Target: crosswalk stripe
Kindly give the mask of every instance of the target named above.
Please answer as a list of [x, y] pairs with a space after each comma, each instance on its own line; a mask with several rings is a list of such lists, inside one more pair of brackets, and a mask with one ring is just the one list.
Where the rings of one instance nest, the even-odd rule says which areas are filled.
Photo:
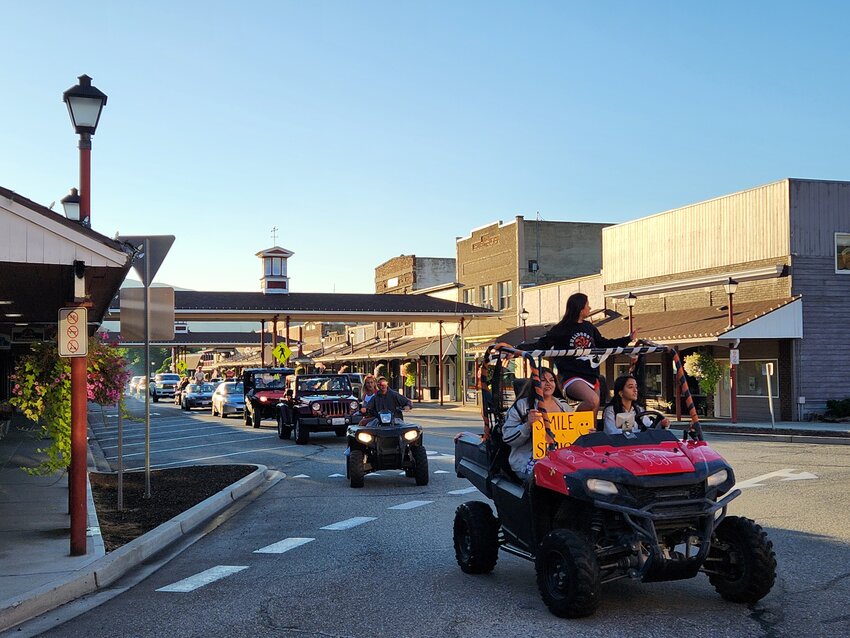
[[374, 517], [355, 517], [322, 527], [319, 529], [333, 531], [346, 530], [377, 519]]
[[457, 495], [461, 495], [471, 493], [477, 491], [477, 487], [471, 487], [457, 490], [449, 491], [448, 494]]
[[314, 540], [314, 538], [288, 538], [254, 551], [253, 553], [270, 554], [281, 554], [295, 548], [306, 544]]
[[235, 566], [219, 565], [156, 590], [160, 592], [185, 593], [199, 588], [243, 570], [248, 569], [248, 566]]
[[412, 509], [426, 505], [432, 503], [433, 501], [416, 500], [408, 502], [399, 505], [388, 507], [389, 510], [407, 510]]
[[344, 475], [337, 473], [335, 473], [327, 476], [330, 478], [334, 478], [343, 477]]
[[293, 478], [310, 478], [309, 475], [304, 474], [300, 474], [292, 477]]
[[450, 472], [443, 470], [437, 470], [432, 473], [436, 474], [447, 474]]

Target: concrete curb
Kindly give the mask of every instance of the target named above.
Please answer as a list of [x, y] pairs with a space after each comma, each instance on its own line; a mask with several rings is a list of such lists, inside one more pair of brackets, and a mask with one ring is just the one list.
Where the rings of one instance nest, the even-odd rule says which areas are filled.
[[736, 431], [725, 432], [719, 431], [704, 432], [707, 437], [717, 436], [726, 437], [740, 437], [755, 441], [775, 442], [805, 444], [849, 445], [850, 445], [850, 437], [845, 437], [837, 436], [833, 437], [827, 436], [817, 436], [801, 434], [770, 434], [752, 433]]
[[242, 497], [260, 487], [265, 491], [285, 476], [278, 472], [269, 472], [266, 466], [257, 464], [255, 471], [172, 519], [118, 549], [96, 560], [64, 579], [56, 581], [0, 602], [0, 633], [82, 596], [95, 592], [110, 585], [134, 567], [182, 537], [188, 534]]

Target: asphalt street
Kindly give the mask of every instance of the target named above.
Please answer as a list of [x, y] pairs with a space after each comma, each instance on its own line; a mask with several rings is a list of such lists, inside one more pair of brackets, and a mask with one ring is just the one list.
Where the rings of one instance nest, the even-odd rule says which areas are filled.
[[[212, 418], [208, 412], [186, 413], [167, 403], [152, 404], [152, 466], [167, 467], [190, 462], [216, 463], [255, 462], [284, 471], [288, 477], [146, 579], [111, 600], [44, 634], [48, 636], [307, 636], [612, 636], [677, 636], [696, 633], [715, 636], [850, 636], [850, 496], [850, 446], [783, 444], [709, 435], [709, 440], [733, 465], [744, 494], [731, 504], [729, 513], [753, 518], [766, 528], [777, 552], [778, 578], [772, 593], [752, 608], [723, 601], [704, 577], [655, 585], [622, 580], [603, 587], [603, 601], [595, 617], [565, 621], [550, 614], [537, 593], [533, 564], [503, 552], [492, 575], [468, 576], [457, 567], [451, 540], [454, 511], [464, 500], [486, 500], [453, 472], [453, 435], [462, 430], [479, 431], [478, 418], [467, 412], [420, 408], [405, 417], [425, 427], [431, 484], [420, 488], [396, 471], [367, 476], [364, 489], [352, 490], [344, 477], [344, 438], [317, 433], [305, 447], [278, 438], [271, 419], [258, 429], [246, 428], [240, 419]], [[125, 440], [125, 468], [143, 466], [142, 426], [128, 421]], [[107, 414], [104, 425], [93, 428], [106, 458], [115, 465], [115, 418]]]

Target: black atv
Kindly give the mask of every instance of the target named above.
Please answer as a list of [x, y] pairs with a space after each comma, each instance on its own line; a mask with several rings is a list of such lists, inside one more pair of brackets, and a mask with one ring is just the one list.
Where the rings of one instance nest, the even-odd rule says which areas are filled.
[[381, 412], [378, 419], [374, 419], [363, 425], [352, 425], [347, 429], [346, 474], [352, 488], [363, 488], [365, 474], [381, 470], [403, 469], [406, 476], [414, 478], [417, 486], [428, 485], [429, 475], [427, 454], [423, 442], [423, 431], [420, 426], [404, 422], [400, 415], [394, 415], [389, 412]]
[[[464, 573], [489, 573], [496, 565], [499, 549], [535, 563], [538, 588], [547, 607], [556, 616], [572, 618], [592, 615], [599, 605], [602, 584], [626, 578], [650, 582], [691, 578], [703, 571], [720, 596], [732, 602], [753, 604], [769, 593], [775, 581], [776, 562], [772, 544], [761, 527], [748, 518], [726, 515], [727, 506], [739, 493], [731, 466], [705, 442], [686, 384], [681, 387], [693, 421], [681, 440], [670, 431], [654, 427], [612, 435], [599, 431], [583, 434], [566, 446], [560, 445], [545, 416], [543, 429], [545, 455], [537, 460], [528, 481], [519, 481], [506, 460], [511, 449], [500, 439], [507, 409], [498, 403], [502, 393], [494, 387], [494, 407], [486, 438], [466, 433], [456, 437], [455, 466], [458, 477], [466, 477], [495, 504], [498, 519], [487, 503], [472, 500], [458, 507], [453, 525], [456, 560]], [[497, 372], [504, 358], [523, 356], [531, 359], [533, 381], [539, 390], [534, 356], [501, 345], [493, 350]], [[537, 356], [604, 356], [603, 350], [544, 352]], [[639, 354], [657, 350], [642, 347], [613, 349], [607, 354]], [[665, 416], [659, 413], [645, 413], [656, 426]], [[674, 364], [680, 365], [676, 352], [663, 346], [654, 347], [673, 353]], [[685, 376], [677, 374], [681, 386]]]

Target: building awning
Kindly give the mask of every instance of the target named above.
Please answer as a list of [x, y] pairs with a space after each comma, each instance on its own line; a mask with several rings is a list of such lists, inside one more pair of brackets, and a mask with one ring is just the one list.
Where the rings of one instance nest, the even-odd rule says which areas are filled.
[[[437, 338], [433, 338], [430, 343], [425, 346], [417, 352], [411, 353], [415, 356], [439, 356], [441, 347], [440, 342]], [[442, 337], [442, 352], [443, 356], [453, 356], [457, 354], [457, 350], [455, 346], [455, 339], [452, 337]]]

